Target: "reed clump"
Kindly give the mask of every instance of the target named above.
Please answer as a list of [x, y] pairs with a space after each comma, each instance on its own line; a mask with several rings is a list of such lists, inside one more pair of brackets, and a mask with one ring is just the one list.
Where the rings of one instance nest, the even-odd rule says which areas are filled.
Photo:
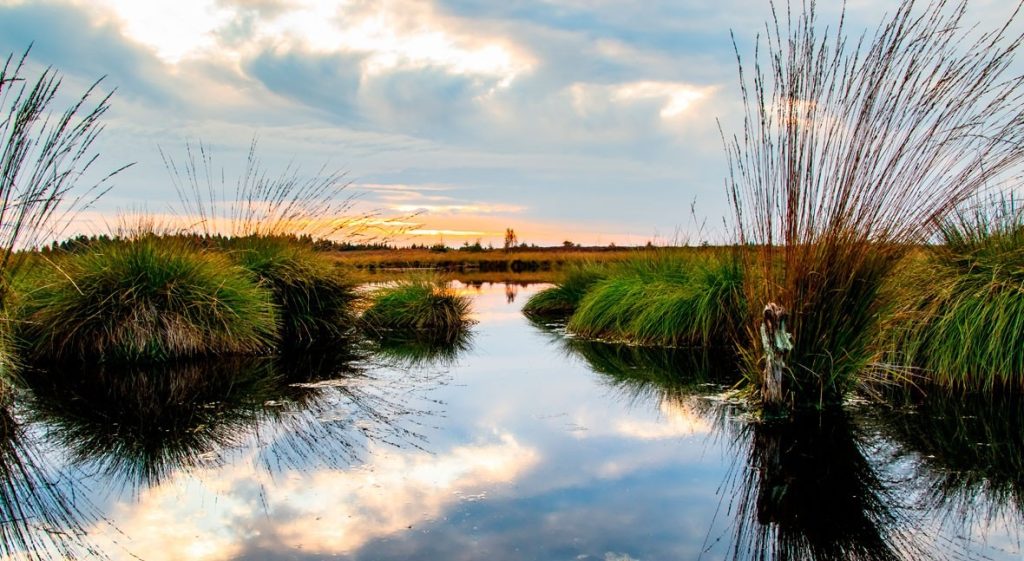
[[568, 330], [582, 337], [608, 339], [644, 345], [669, 346], [713, 346], [730, 344], [735, 338], [745, 314], [746, 304], [743, 292], [744, 275], [740, 262], [729, 255], [712, 256], [708, 255], [684, 258], [657, 255], [639, 257], [610, 268], [604, 279], [593, 283], [580, 301], [567, 326]]
[[532, 318], [545, 318], [568, 317], [577, 309], [584, 297], [592, 286], [606, 277], [607, 273], [606, 267], [595, 263], [582, 263], [570, 266], [564, 273], [560, 281], [554, 286], [541, 291], [535, 294], [527, 301], [522, 310], [525, 315]]
[[352, 307], [355, 296], [354, 287], [345, 274], [328, 259], [311, 248], [286, 238], [275, 236], [248, 236], [231, 240], [227, 245], [227, 251], [235, 262], [256, 276], [260, 283], [270, 290], [280, 323], [279, 341], [283, 347], [300, 348], [328, 344], [339, 341], [353, 326], [354, 316]]
[[29, 355], [36, 360], [73, 361], [156, 361], [215, 354], [256, 354], [272, 348], [278, 333], [278, 321], [269, 290], [260, 286], [252, 275], [219, 253], [198, 250], [176, 239], [146, 235], [137, 238], [105, 243], [84, 252], [59, 257], [52, 267], [37, 276], [20, 301], [20, 338]]
[[434, 276], [421, 276], [403, 280], [375, 290], [369, 296], [369, 304], [359, 320], [365, 332], [378, 337], [404, 334], [423, 339], [454, 339], [472, 324], [469, 298], [456, 292], [450, 284]]
[[1007, 198], [973, 205], [956, 213], [940, 225], [940, 244], [929, 247], [923, 256], [907, 266], [906, 272], [895, 280], [901, 285], [898, 290], [903, 306], [887, 335], [895, 339], [893, 358], [904, 365], [919, 368], [930, 382], [950, 388], [975, 391], [1012, 387], [1024, 389], [1024, 215], [1014, 199]]
[[873, 31], [851, 40], [841, 19], [837, 26], [822, 29], [813, 2], [787, 6], [766, 25], [767, 56], [756, 55], [750, 78], [740, 60], [740, 82], [745, 111], [742, 133], [724, 138], [731, 168], [726, 185], [734, 208], [738, 241], [745, 246], [746, 292], [751, 314], [740, 342], [751, 394], [768, 410], [837, 406], [877, 355], [873, 343], [891, 304], [883, 297], [882, 284], [909, 251], [932, 237], [933, 226], [981, 188], [1015, 175], [1024, 162], [1021, 88], [1024, 77], [1009, 74], [1022, 37], [1009, 31], [1019, 14], [1012, 12], [1007, 23], [987, 33], [965, 22], [965, 2], [901, 0]]

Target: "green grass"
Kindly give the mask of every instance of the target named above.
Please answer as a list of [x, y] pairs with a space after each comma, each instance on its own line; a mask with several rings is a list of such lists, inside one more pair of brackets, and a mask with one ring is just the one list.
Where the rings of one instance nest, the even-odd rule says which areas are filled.
[[353, 325], [352, 305], [355, 297], [354, 288], [342, 271], [328, 258], [306, 246], [284, 238], [248, 236], [232, 240], [228, 245], [228, 250], [233, 259], [244, 268], [256, 275], [262, 284], [271, 290], [280, 320], [280, 341], [283, 346], [300, 348], [337, 342]]
[[269, 291], [259, 286], [251, 274], [217, 253], [199, 251], [180, 241], [143, 236], [133, 239], [103, 244], [82, 253], [60, 257], [46, 271], [27, 276], [19, 283], [23, 288], [20, 305], [20, 339], [30, 356], [35, 360], [80, 361], [155, 361], [214, 354], [235, 354], [260, 353], [272, 347], [279, 327]]
[[523, 313], [529, 317], [569, 317], [577, 308], [589, 289], [597, 282], [604, 279], [607, 273], [605, 267], [594, 263], [581, 263], [570, 266], [565, 272], [561, 280], [554, 286], [534, 294], [526, 303], [523, 308]]
[[469, 317], [470, 301], [467, 297], [456, 293], [448, 284], [433, 276], [424, 276], [396, 282], [370, 293], [370, 304], [361, 316], [361, 323], [367, 333], [377, 337], [408, 335], [423, 339], [451, 340], [472, 323]]
[[568, 322], [568, 330], [582, 337], [618, 340], [637, 344], [670, 346], [689, 345], [713, 346], [731, 344], [746, 310], [742, 291], [744, 275], [738, 262], [728, 256], [705, 256], [686, 258], [664, 255], [637, 258], [609, 269], [606, 278], [593, 284]]
[[895, 359], [906, 365], [922, 368], [929, 380], [947, 387], [965, 390], [989, 390], [1010, 386], [1024, 389], [1024, 215], [1008, 200], [961, 213], [944, 223], [941, 230], [943, 244], [930, 249], [925, 258], [909, 266], [900, 279], [904, 309], [890, 336], [895, 340]]

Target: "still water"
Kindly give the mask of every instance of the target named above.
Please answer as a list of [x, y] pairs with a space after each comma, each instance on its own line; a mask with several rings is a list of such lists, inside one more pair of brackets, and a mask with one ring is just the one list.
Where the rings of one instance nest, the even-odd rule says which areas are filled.
[[461, 288], [473, 297], [476, 324], [469, 337], [447, 347], [345, 344], [332, 353], [196, 365], [172, 370], [54, 372], [30, 378], [15, 410], [3, 419], [7, 437], [0, 444], [0, 552], [9, 557], [170, 560], [441, 559], [635, 560], [706, 559], [1022, 559], [1024, 527], [1024, 407], [1016, 400], [932, 399], [886, 406], [851, 403], [845, 413], [783, 426], [750, 423], [739, 404], [730, 402], [716, 357], [592, 344], [566, 337], [557, 327], [531, 324], [518, 309], [540, 286], [485, 285]]

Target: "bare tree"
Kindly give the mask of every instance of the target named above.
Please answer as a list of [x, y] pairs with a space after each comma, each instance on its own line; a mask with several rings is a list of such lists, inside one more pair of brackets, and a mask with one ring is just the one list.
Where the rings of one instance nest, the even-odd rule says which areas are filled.
[[518, 239], [513, 229], [511, 228], [507, 228], [505, 233], [504, 242], [504, 248], [505, 252], [509, 252], [517, 246]]

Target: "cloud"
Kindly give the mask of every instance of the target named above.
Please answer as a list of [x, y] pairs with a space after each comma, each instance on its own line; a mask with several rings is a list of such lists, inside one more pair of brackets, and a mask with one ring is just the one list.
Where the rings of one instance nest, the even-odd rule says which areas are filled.
[[122, 177], [101, 210], [175, 198], [155, 147], [174, 149], [186, 139], [202, 138], [225, 153], [242, 153], [255, 132], [272, 168], [294, 159], [302, 169], [339, 161], [361, 185], [411, 185], [412, 189], [369, 189], [367, 199], [385, 209], [424, 210], [422, 231], [466, 235], [498, 242], [505, 227], [522, 224], [524, 233], [556, 244], [567, 238], [586, 243], [640, 241], [690, 226], [686, 210], [696, 197], [709, 224], [718, 224], [728, 209], [721, 183], [725, 165], [715, 117], [722, 117], [726, 131], [734, 130], [738, 112], [730, 28], [740, 29], [741, 41], [764, 20], [765, 10], [734, 0], [716, 3], [656, 0], [631, 7], [625, 19], [621, 3], [541, 0], [497, 4], [479, 0], [349, 1], [283, 0], [195, 0], [168, 2], [54, 0], [43, 3], [0, 3], [0, 44], [15, 52], [35, 38], [38, 62], [62, 68], [79, 85], [104, 74], [119, 89], [102, 143], [115, 164], [140, 162]]
[[434, 454], [418, 451], [395, 451], [372, 445], [368, 451], [369, 463], [345, 470], [325, 469], [308, 473], [290, 472], [270, 482], [268, 474], [245, 460], [219, 470], [216, 478], [202, 470], [190, 475], [178, 474], [160, 486], [146, 489], [134, 500], [116, 505], [112, 518], [117, 529], [103, 523], [88, 532], [105, 551], [125, 550], [153, 561], [187, 558], [208, 561], [236, 558], [249, 544], [277, 552], [302, 550], [308, 554], [335, 555], [357, 550], [374, 539], [398, 534], [423, 521], [438, 518], [448, 508], [462, 501], [486, 496], [492, 487], [518, 479], [539, 462], [538, 452], [505, 433], [497, 433], [492, 440], [459, 446]]

